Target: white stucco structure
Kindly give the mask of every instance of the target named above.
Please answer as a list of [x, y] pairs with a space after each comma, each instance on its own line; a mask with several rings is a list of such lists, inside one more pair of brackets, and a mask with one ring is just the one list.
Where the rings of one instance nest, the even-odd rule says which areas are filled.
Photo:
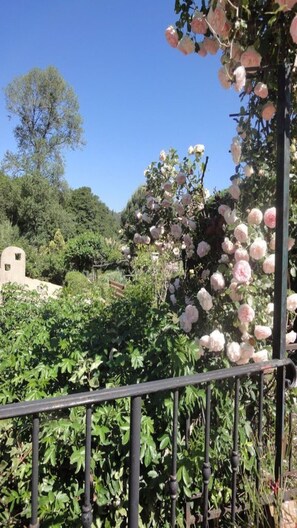
[[2, 284], [13, 283], [25, 286], [32, 290], [36, 290], [43, 294], [50, 296], [55, 296], [62, 287], [48, 282], [26, 277], [26, 255], [23, 249], [15, 246], [11, 246], [4, 249], [0, 256], [0, 290], [2, 285]]

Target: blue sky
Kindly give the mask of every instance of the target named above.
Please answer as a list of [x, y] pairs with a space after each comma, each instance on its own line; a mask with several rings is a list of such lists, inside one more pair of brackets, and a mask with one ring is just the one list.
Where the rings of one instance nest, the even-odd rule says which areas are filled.
[[227, 116], [239, 109], [238, 95], [232, 90], [227, 91], [221, 88], [217, 76], [220, 58], [209, 56], [203, 59], [196, 55], [185, 56], [168, 45], [164, 36], [165, 28], [175, 21], [174, 0], [114, 0], [109, 2], [102, 0], [1, 0], [0, 65], [0, 160], [7, 149], [14, 150], [13, 128], [7, 117], [3, 89], [16, 76], [27, 73], [33, 67], [43, 68], [54, 64], [77, 95], [84, 124], [86, 146], [82, 150], [65, 152], [66, 164], [65, 177], [71, 187], [89, 186], [112, 210], [121, 211], [132, 194], [144, 181], [143, 173], [150, 161], [157, 160], [161, 149], [176, 148], [181, 156], [186, 154], [188, 146], [198, 143], [204, 144], [210, 159], [205, 181], [207, 187], [220, 189], [227, 186], [234, 167], [228, 150], [235, 132], [235, 123]]

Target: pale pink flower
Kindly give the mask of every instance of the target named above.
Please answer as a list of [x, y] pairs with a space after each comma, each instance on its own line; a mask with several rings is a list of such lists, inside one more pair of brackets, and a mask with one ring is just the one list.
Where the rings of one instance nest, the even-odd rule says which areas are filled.
[[237, 42], [232, 42], [230, 49], [230, 58], [234, 60], [234, 62], [240, 62], [240, 58], [242, 54], [242, 49], [241, 45]]
[[211, 275], [210, 280], [211, 288], [216, 291], [222, 290], [225, 286], [225, 281], [224, 277], [221, 272], [217, 271]]
[[266, 226], [273, 229], [276, 225], [276, 208], [274, 207], [270, 207], [272, 208], [267, 209], [264, 214], [264, 222]]
[[[234, 230], [234, 235], [237, 240], [242, 243], [246, 243], [248, 239], [248, 229], [247, 225], [243, 224], [239, 224]], [[244, 260], [246, 260], [245, 258]]]
[[296, 14], [292, 21], [290, 27], [290, 32], [292, 39], [294, 43], [297, 43], [297, 16]]
[[182, 201], [183, 205], [190, 205], [192, 201], [192, 199], [191, 194], [187, 193], [182, 196]]
[[178, 224], [172, 224], [171, 227], [171, 232], [172, 236], [176, 239], [179, 239], [181, 237], [182, 233], [182, 229], [180, 225]]
[[208, 13], [207, 17], [207, 21], [212, 32], [214, 34], [220, 35], [224, 29], [225, 25], [227, 21], [225, 12], [221, 5], [217, 5], [215, 9], [211, 7]]
[[177, 46], [178, 49], [185, 55], [187, 55], [193, 53], [195, 50], [195, 44], [193, 40], [187, 35], [184, 35], [179, 42]]
[[176, 177], [176, 180], [177, 184], [182, 185], [186, 182], [186, 176], [183, 172], [179, 172]]
[[192, 247], [193, 243], [193, 241], [190, 235], [188, 234], [184, 234], [183, 237], [183, 241], [186, 247]]
[[261, 82], [258, 82], [255, 87], [254, 90], [255, 95], [261, 98], [266, 98], [268, 95], [268, 89], [267, 85]]
[[229, 89], [231, 85], [231, 80], [225, 67], [221, 67], [218, 71], [218, 76], [221, 86], [226, 89]]
[[165, 36], [167, 41], [170, 46], [176, 48], [178, 44], [178, 35], [176, 30], [173, 26], [169, 26], [165, 31]]
[[224, 219], [227, 224], [230, 225], [234, 224], [237, 220], [238, 218], [236, 214], [236, 210], [235, 209], [233, 210], [226, 210], [226, 211], [223, 216], [224, 216]]
[[185, 311], [186, 318], [192, 323], [193, 323], [197, 322], [199, 317], [199, 313], [196, 307], [196, 306], [190, 304], [186, 306]]
[[209, 336], [209, 350], [213, 352], [219, 352], [223, 350], [224, 348], [225, 342], [225, 338], [223, 334], [218, 330], [216, 328]]
[[297, 2], [297, 0], [277, 0], [277, 3], [281, 6], [285, 6], [285, 11], [292, 9]]
[[263, 265], [263, 269], [264, 273], [269, 274], [270, 274], [274, 273], [275, 269], [275, 254], [271, 254], [264, 260]]
[[252, 322], [255, 316], [255, 313], [252, 307], [245, 303], [240, 306], [238, 310], [238, 317], [240, 321], [244, 323], [248, 323]]
[[133, 242], [136, 244], [140, 244], [143, 243], [143, 239], [141, 235], [137, 233], [135, 233], [133, 238]]
[[208, 269], [204, 270], [203, 269], [201, 276], [202, 280], [207, 280], [210, 274], [210, 270]]
[[273, 103], [272, 102], [267, 102], [263, 107], [262, 109], [262, 113], [261, 114], [263, 119], [267, 121], [272, 119], [275, 115], [276, 111], [276, 109]]
[[237, 248], [234, 255], [235, 259], [236, 262], [242, 260], [250, 261], [249, 260], [249, 256], [248, 252], [245, 248], [239, 247], [241, 248]]
[[219, 48], [219, 44], [217, 40], [217, 39], [212, 38], [208, 37], [205, 37], [203, 41], [203, 47], [206, 51], [206, 52], [211, 54], [214, 55], [216, 54]]
[[167, 208], [171, 207], [171, 201], [167, 199], [163, 199], [161, 203], [161, 206], [166, 209]]
[[254, 174], [254, 170], [252, 166], [248, 165], [247, 164], [244, 168], [244, 174], [246, 177], [250, 177]]
[[249, 264], [246, 260], [241, 260], [237, 262], [236, 262], [232, 271], [233, 276], [235, 280], [239, 283], [246, 283], [250, 281], [252, 273], [251, 268]]
[[297, 336], [296, 332], [294, 332], [293, 330], [291, 331], [290, 332], [286, 334], [286, 344], [288, 345], [294, 343], [295, 343]]
[[293, 312], [295, 312], [297, 308], [297, 293], [294, 293], [289, 296], [288, 295], [287, 302], [287, 310]]
[[207, 23], [206, 21], [203, 13], [199, 11], [195, 11], [191, 22], [191, 29], [193, 33], [198, 34], [205, 34], [208, 28]]
[[245, 67], [241, 65], [242, 66], [238, 66], [234, 71], [235, 81], [235, 87], [236, 91], [240, 92], [244, 87], [246, 83], [246, 72]]
[[238, 200], [240, 196], [240, 189], [238, 185], [233, 183], [229, 188], [228, 190], [230, 194], [234, 200]]
[[235, 342], [232, 342], [227, 345], [227, 356], [230, 361], [234, 363], [235, 363], [240, 359], [241, 355], [241, 351], [239, 343]]
[[246, 51], [242, 53], [240, 60], [242, 66], [246, 67], [244, 68], [256, 67], [256, 68], [260, 66], [262, 58], [260, 54], [255, 50], [253, 46], [249, 46]]
[[188, 227], [192, 230], [195, 230], [197, 225], [195, 221], [191, 219], [188, 219], [187, 222]]
[[230, 260], [228, 255], [226, 254], [222, 254], [220, 260], [219, 258], [219, 263], [225, 263], [223, 264], [229, 263], [229, 259]]
[[268, 360], [268, 351], [265, 349], [259, 351], [254, 353], [252, 357], [252, 359], [255, 363], [259, 362], [263, 362]]
[[222, 204], [218, 207], [218, 213], [223, 216], [224, 216], [225, 212], [227, 211], [231, 211], [231, 208], [229, 206]]
[[150, 227], [150, 233], [153, 239], [157, 240], [160, 236], [161, 232], [160, 228], [155, 227], [157, 226], [154, 226]]
[[177, 301], [176, 298], [177, 297], [173, 294], [170, 295], [170, 300], [172, 304], [172, 305], [176, 305]]
[[143, 243], [147, 245], [149, 245], [151, 241], [150, 237], [146, 235], [147, 236], [143, 236], [142, 239]]
[[255, 260], [259, 260], [263, 258], [266, 254], [267, 250], [267, 245], [266, 241], [261, 238], [256, 238], [249, 248], [249, 253], [251, 257]]
[[238, 366], [247, 364], [248, 362], [249, 364], [249, 358], [243, 358], [239, 359], [236, 363]]
[[256, 325], [254, 329], [254, 334], [256, 338], [256, 339], [261, 340], [266, 339], [272, 335], [272, 331], [270, 327], [266, 326], [258, 325]]
[[172, 189], [172, 183], [169, 181], [168, 181], [164, 183], [163, 187], [164, 191], [170, 192]]
[[202, 241], [198, 244], [197, 249], [197, 255], [201, 258], [202, 258], [208, 254], [211, 248], [211, 246], [207, 243], [208, 242]]
[[238, 292], [238, 288], [239, 284], [233, 279], [232, 280], [229, 287], [229, 296], [233, 302], [240, 302], [243, 298], [243, 294], [239, 293]]
[[236, 248], [232, 241], [227, 237], [225, 237], [223, 242], [221, 245], [223, 251], [227, 254], [232, 254], [234, 253]]
[[202, 42], [200, 42], [199, 45], [198, 55], [203, 58], [207, 56], [207, 51], [204, 47], [204, 43]]
[[137, 220], [141, 220], [142, 218], [142, 213], [140, 211], [136, 211], [135, 216]]
[[180, 326], [183, 331], [184, 329], [184, 332], [189, 333], [192, 329], [192, 324], [188, 318], [186, 316], [185, 311], [184, 314], [183, 312], [179, 318]]
[[209, 348], [210, 342], [210, 337], [209, 335], [205, 335], [201, 337], [199, 341], [200, 345], [205, 348]]
[[240, 161], [241, 157], [242, 147], [241, 148], [240, 138], [238, 137], [234, 137], [230, 148], [233, 161], [236, 165], [238, 165]]
[[288, 239], [288, 251], [290, 251], [293, 247], [295, 243], [295, 239], [294, 239], [290, 237]]
[[260, 209], [254, 208], [249, 212], [247, 220], [250, 225], [260, 225], [263, 219], [263, 214]]
[[241, 354], [241, 359], [249, 359], [253, 356], [254, 352], [254, 347], [248, 343], [242, 343], [240, 344]]
[[197, 298], [203, 310], [207, 311], [211, 310], [213, 306], [212, 297], [207, 291], [205, 288], [201, 288], [198, 292], [197, 294]]

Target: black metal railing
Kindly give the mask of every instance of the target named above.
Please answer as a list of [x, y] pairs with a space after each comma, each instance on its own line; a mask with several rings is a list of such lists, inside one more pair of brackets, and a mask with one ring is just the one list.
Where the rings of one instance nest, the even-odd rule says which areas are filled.
[[214, 384], [221, 380], [234, 379], [233, 444], [230, 459], [232, 471], [232, 480], [231, 487], [232, 493], [230, 511], [232, 526], [235, 526], [235, 519], [237, 511], [237, 482], [239, 463], [238, 423], [241, 379], [255, 375], [259, 377], [258, 404], [258, 436], [259, 448], [257, 452], [258, 475], [255, 489], [259, 489], [259, 479], [261, 464], [262, 425], [263, 417], [263, 393], [264, 375], [273, 371], [284, 370], [287, 387], [292, 387], [296, 382], [296, 371], [294, 363], [289, 359], [276, 359], [267, 362], [211, 371], [199, 374], [130, 385], [44, 399], [4, 405], [0, 409], [0, 420], [32, 415], [33, 419], [32, 444], [31, 528], [38, 528], [39, 445], [40, 427], [40, 413], [50, 413], [84, 405], [86, 412], [85, 451], [84, 501], [82, 508], [82, 527], [91, 528], [92, 522], [91, 481], [91, 468], [92, 408], [104, 402], [112, 402], [121, 398], [130, 398], [130, 422], [129, 503], [127, 525], [131, 528], [137, 528], [139, 524], [139, 495], [141, 430], [142, 400], [146, 395], [168, 391], [173, 392], [172, 456], [171, 471], [169, 478], [169, 486], [171, 501], [170, 523], [172, 528], [176, 526], [176, 504], [178, 491], [177, 476], [178, 405], [180, 390], [186, 387], [204, 385], [206, 393], [204, 443], [204, 462], [201, 469], [203, 485], [200, 516], [196, 516], [196, 522], [200, 523], [204, 528], [208, 528], [211, 516], [209, 510], [209, 482], [211, 477], [210, 444], [211, 416], [211, 391]]

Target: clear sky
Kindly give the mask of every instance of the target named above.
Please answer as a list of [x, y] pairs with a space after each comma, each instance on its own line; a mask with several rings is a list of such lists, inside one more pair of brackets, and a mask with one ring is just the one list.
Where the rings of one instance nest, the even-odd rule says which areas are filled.
[[121, 211], [132, 194], [144, 181], [143, 172], [150, 162], [158, 159], [160, 150], [175, 147], [181, 156], [186, 155], [188, 146], [203, 143], [210, 158], [205, 183], [209, 189], [226, 187], [235, 168], [228, 152], [235, 131], [235, 123], [227, 116], [239, 109], [238, 95], [232, 90], [227, 91], [221, 88], [217, 76], [220, 58], [209, 56], [203, 59], [196, 55], [185, 56], [168, 45], [164, 36], [165, 28], [175, 21], [174, 0], [30, 0], [1, 0], [0, 63], [0, 160], [7, 149], [14, 150], [13, 128], [7, 117], [3, 90], [14, 77], [27, 73], [33, 67], [43, 68], [54, 65], [77, 94], [84, 123], [86, 145], [82, 150], [66, 152], [65, 178], [71, 187], [89, 186], [112, 210]]

